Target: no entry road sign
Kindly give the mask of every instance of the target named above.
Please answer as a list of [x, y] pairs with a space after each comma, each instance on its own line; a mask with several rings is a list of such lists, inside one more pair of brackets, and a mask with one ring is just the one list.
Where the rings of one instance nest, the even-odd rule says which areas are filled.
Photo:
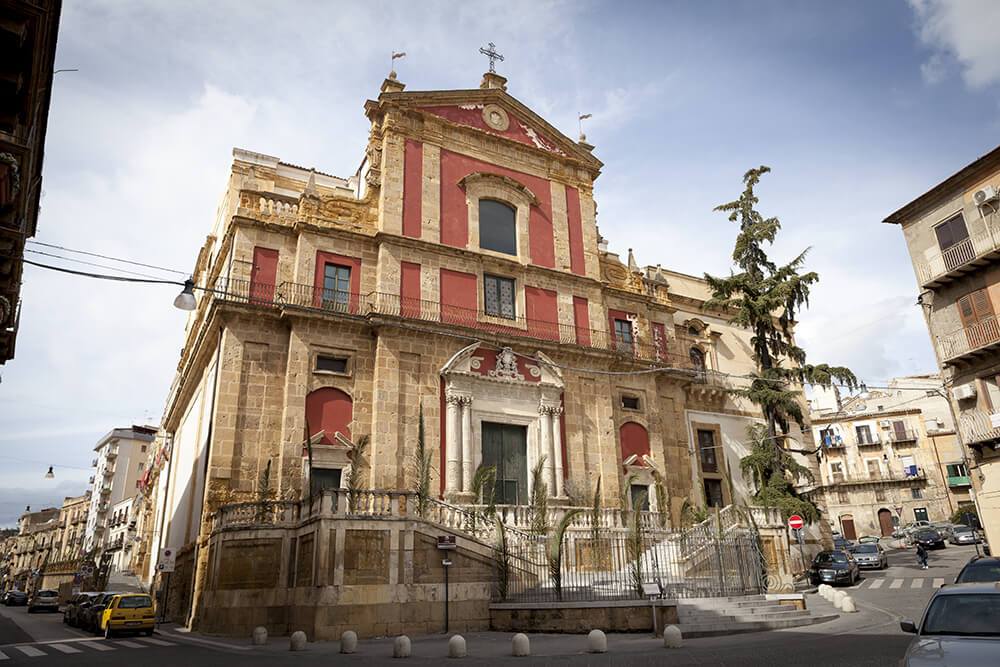
[[791, 515], [788, 520], [788, 527], [794, 530], [799, 530], [803, 528], [804, 522], [801, 516], [797, 515]]

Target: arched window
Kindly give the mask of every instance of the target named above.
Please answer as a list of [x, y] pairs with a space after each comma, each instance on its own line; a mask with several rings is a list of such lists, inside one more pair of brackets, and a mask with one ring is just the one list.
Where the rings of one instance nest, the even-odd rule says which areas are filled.
[[480, 199], [479, 204], [479, 242], [480, 248], [511, 255], [517, 255], [516, 230], [516, 209], [506, 204], [492, 199]]
[[350, 427], [353, 416], [353, 402], [350, 396], [339, 389], [328, 387], [315, 390], [306, 396], [306, 419], [310, 436], [324, 430], [323, 444], [332, 444], [335, 433], [339, 432], [347, 438], [351, 438]]
[[625, 422], [620, 428], [620, 443], [623, 461], [635, 454], [640, 460], [644, 456], [650, 454], [650, 448], [648, 434], [647, 430], [640, 424], [633, 422]]

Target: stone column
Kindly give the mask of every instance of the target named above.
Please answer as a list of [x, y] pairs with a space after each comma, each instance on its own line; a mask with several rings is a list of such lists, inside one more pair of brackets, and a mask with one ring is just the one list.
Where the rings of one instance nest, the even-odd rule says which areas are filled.
[[461, 434], [462, 456], [462, 489], [463, 493], [471, 493], [474, 473], [473, 438], [471, 408], [472, 396], [464, 396], [461, 400]]
[[561, 436], [561, 414], [563, 410], [561, 407], [554, 407], [552, 413], [552, 448], [553, 454], [555, 483], [554, 490], [554, 495], [559, 498], [564, 497], [564, 467]]
[[449, 495], [459, 492], [461, 488], [461, 472], [462, 468], [461, 445], [460, 396], [449, 393], [446, 397], [446, 418], [445, 422], [446, 434], [446, 490]]
[[554, 470], [554, 462], [555, 458], [553, 449], [552, 428], [552, 420], [551, 407], [543, 405], [539, 407], [540, 419], [540, 454], [546, 457], [543, 467], [543, 476], [548, 486], [547, 495], [550, 496], [554, 494], [555, 487]]

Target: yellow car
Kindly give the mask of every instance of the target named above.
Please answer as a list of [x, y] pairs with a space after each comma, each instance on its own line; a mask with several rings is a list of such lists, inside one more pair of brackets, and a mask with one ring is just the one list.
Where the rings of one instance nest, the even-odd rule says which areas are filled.
[[117, 633], [122, 631], [135, 632], [144, 632], [148, 637], [153, 634], [155, 627], [155, 611], [153, 601], [148, 594], [131, 593], [115, 595], [101, 614], [98, 625], [106, 638], [111, 638]]

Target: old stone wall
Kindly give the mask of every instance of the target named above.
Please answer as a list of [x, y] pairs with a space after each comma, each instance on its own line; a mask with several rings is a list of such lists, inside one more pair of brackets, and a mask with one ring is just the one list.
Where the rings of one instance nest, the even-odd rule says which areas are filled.
[[[502, 632], [588, 633], [591, 629], [599, 629], [606, 632], [650, 632], [653, 626], [653, 612], [649, 602], [631, 601], [626, 603], [605, 602], [601, 603], [576, 603], [533, 605], [495, 604], [491, 606], [491, 630]], [[676, 604], [664, 601], [656, 609], [658, 632], [666, 625], [678, 623]]]

